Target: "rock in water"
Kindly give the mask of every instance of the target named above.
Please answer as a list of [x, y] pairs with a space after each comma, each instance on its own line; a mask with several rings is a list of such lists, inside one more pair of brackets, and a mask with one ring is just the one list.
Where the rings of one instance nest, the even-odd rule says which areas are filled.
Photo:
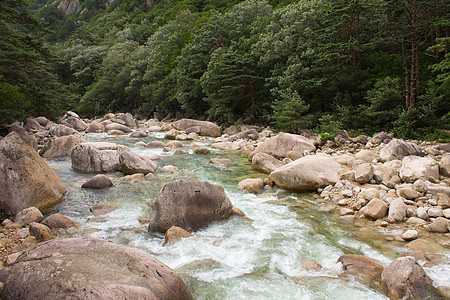
[[101, 174], [98, 174], [81, 185], [81, 188], [99, 189], [103, 189], [114, 186], [113, 185], [113, 184], [109, 177], [106, 176]]
[[171, 226], [177, 226], [189, 231], [195, 231], [215, 221], [223, 220], [229, 218], [232, 211], [232, 204], [224, 191], [224, 187], [205, 182], [181, 180], [177, 180], [168, 183], [163, 187], [158, 197], [153, 205], [150, 217], [149, 231], [166, 232]]
[[310, 156], [303, 157], [278, 168], [271, 173], [270, 172], [269, 178], [278, 186], [287, 190], [302, 191], [313, 191], [317, 189], [331, 184], [334, 185], [339, 179], [339, 174], [338, 172], [341, 166], [340, 164], [330, 157], [319, 155], [312, 155]]
[[173, 127], [178, 130], [183, 130], [187, 133], [194, 132], [202, 136], [216, 137], [220, 136], [220, 127], [212, 122], [195, 120], [191, 119], [182, 119], [172, 123]]
[[7, 299], [148, 299], [193, 299], [182, 279], [167, 266], [144, 251], [139, 249], [124, 246], [98, 239], [90, 238], [84, 239], [75, 239], [53, 240], [22, 254], [12, 266], [3, 268], [0, 272], [0, 281], [4, 283], [2, 298]]
[[252, 159], [252, 168], [256, 170], [264, 173], [269, 174], [276, 169], [284, 165], [281, 161], [270, 155], [266, 153], [261, 152], [255, 154]]
[[176, 242], [182, 240], [180, 239], [185, 238], [193, 236], [192, 234], [182, 228], [176, 226], [172, 226], [169, 230], [166, 231], [165, 236], [165, 241], [163, 244], [163, 246], [170, 245]]
[[354, 275], [361, 281], [366, 284], [372, 285], [376, 280], [379, 283], [381, 275], [384, 269], [383, 266], [368, 258], [363, 256], [350, 254], [345, 254], [340, 256], [337, 262], [341, 262], [345, 271], [345, 273]]
[[33, 206], [41, 209], [49, 207], [62, 201], [63, 198], [67, 191], [60, 179], [44, 159], [40, 157], [36, 151], [32, 148], [15, 132], [12, 132], [0, 141], [0, 208], [6, 212], [12, 214], [16, 214], [25, 208]]
[[443, 299], [435, 287], [433, 286], [432, 281], [427, 275], [423, 269], [412, 256], [399, 258], [395, 260], [385, 268], [381, 275], [382, 291], [391, 299]]
[[69, 136], [55, 137], [49, 140], [45, 145], [39, 152], [40, 155], [45, 158], [56, 158], [69, 157], [73, 148], [82, 142], [81, 136], [77, 135], [67, 135]]

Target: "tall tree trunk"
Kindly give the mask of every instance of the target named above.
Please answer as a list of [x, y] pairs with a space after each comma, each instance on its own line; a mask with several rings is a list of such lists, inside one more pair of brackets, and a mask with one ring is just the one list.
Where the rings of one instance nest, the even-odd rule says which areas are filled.
[[405, 75], [405, 86], [406, 106], [405, 104], [406, 109], [409, 109], [410, 105], [411, 94], [410, 91], [410, 80], [409, 75], [407, 58], [406, 53], [404, 38], [402, 40], [402, 48], [403, 60]]

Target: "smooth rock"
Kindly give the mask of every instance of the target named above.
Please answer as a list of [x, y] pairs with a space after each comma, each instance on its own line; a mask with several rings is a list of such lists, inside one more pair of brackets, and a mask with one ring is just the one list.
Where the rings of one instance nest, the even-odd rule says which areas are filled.
[[314, 152], [315, 150], [314, 142], [302, 136], [293, 134], [285, 133], [281, 133], [276, 136], [266, 140], [262, 143], [258, 145], [254, 151], [249, 155], [249, 160], [252, 160], [253, 156], [257, 153], [263, 152], [271, 155], [276, 158], [285, 158], [290, 151], [297, 151], [302, 153], [309, 152]]
[[431, 232], [440, 233], [446, 233], [449, 231], [448, 228], [448, 222], [449, 222], [446, 218], [440, 217], [438, 217], [430, 224], [426, 227], [427, 230]]
[[440, 175], [448, 177], [450, 177], [450, 154], [447, 153], [443, 155], [439, 163], [439, 169]]
[[432, 218], [443, 217], [443, 214], [441, 209], [437, 208], [429, 208], [427, 212], [428, 216]]
[[229, 218], [232, 210], [232, 206], [231, 202], [225, 193], [223, 187], [205, 182], [181, 180], [177, 180], [168, 183], [163, 187], [158, 197], [153, 205], [150, 218], [149, 231], [166, 232], [171, 226], [177, 226], [191, 232], [206, 226], [215, 221], [219, 221]]
[[101, 174], [99, 174], [88, 180], [81, 185], [81, 188], [99, 189], [103, 189], [108, 188], [113, 186], [113, 184], [109, 177], [106, 176]]
[[372, 178], [374, 173], [374, 169], [372, 165], [369, 163], [366, 163], [359, 165], [354, 169], [355, 175], [355, 181], [361, 184], [369, 182]]
[[184, 131], [188, 134], [194, 132], [202, 136], [216, 137], [220, 137], [220, 127], [212, 122], [195, 120], [191, 119], [181, 119], [171, 124], [175, 129]]
[[124, 174], [129, 175], [137, 173], [141, 173], [145, 175], [149, 173], [153, 173], [157, 170], [158, 166], [153, 160], [149, 159], [144, 156], [140, 156], [136, 154], [129, 151], [123, 151], [121, 157], [122, 164], [120, 169]]
[[302, 191], [313, 191], [320, 187], [324, 187], [330, 184], [335, 184], [339, 179], [339, 171], [341, 165], [331, 158], [326, 156], [318, 155], [313, 155], [309, 156], [306, 156], [285, 165], [277, 169], [270, 173], [269, 178], [278, 186], [287, 190]]
[[397, 190], [397, 194], [400, 198], [401, 197], [411, 200], [415, 199], [423, 195], [421, 194], [412, 187], [410, 186], [400, 186]]
[[194, 149], [193, 153], [197, 154], [206, 155], [211, 153], [211, 150], [210, 150], [206, 148], [197, 148], [195, 149]]
[[130, 128], [128, 126], [117, 123], [113, 123], [105, 126], [105, 131], [111, 131], [116, 130], [120, 131], [124, 133], [130, 133], [134, 131]]
[[73, 148], [82, 142], [81, 136], [77, 135], [70, 135], [68, 136], [56, 137], [49, 139], [42, 149], [38, 152], [41, 156], [48, 159], [69, 157]]
[[413, 155], [418, 156], [422, 156], [422, 150], [417, 144], [397, 139], [392, 139], [388, 144], [381, 149], [380, 153], [380, 157], [382, 161], [389, 161], [399, 159], [397, 160], [402, 160], [406, 156]]
[[4, 268], [0, 271], [0, 279], [4, 284], [1, 298], [8, 299], [168, 299], [193, 299], [182, 279], [168, 267], [161, 262], [142, 250], [112, 243], [107, 241], [91, 238], [83, 239], [73, 239], [53, 240], [22, 254], [12, 266]]
[[153, 141], [149, 142], [146, 146], [148, 148], [163, 148], [165, 147], [165, 143], [160, 141]]
[[15, 132], [12, 132], [0, 141], [0, 209], [7, 213], [16, 214], [25, 208], [34, 206], [40, 209], [45, 209], [61, 202], [67, 191], [60, 179], [44, 159]]
[[391, 202], [389, 206], [388, 219], [389, 222], [394, 223], [402, 222], [405, 217], [406, 219], [407, 211], [407, 206], [402, 199], [398, 198], [396, 198]]
[[165, 246], [173, 244], [178, 241], [179, 241], [183, 238], [185, 238], [193, 236], [192, 234], [182, 228], [175, 226], [173, 226], [167, 230], [165, 234], [165, 240], [163, 244], [163, 246]]
[[350, 274], [355, 276], [357, 280], [367, 283], [371, 284], [375, 281], [379, 281], [382, 273], [384, 269], [384, 267], [372, 260], [366, 257], [359, 255], [345, 254], [340, 256], [337, 262], [341, 262], [346, 274]]
[[72, 164], [72, 168], [78, 171], [93, 173], [106, 173], [119, 171], [121, 167], [121, 153], [128, 148], [124, 146], [107, 142], [84, 142], [74, 147], [71, 154]]
[[34, 222], [40, 223], [43, 219], [44, 221], [44, 217], [39, 209], [35, 207], [29, 207], [19, 212], [15, 217], [15, 221], [21, 225], [21, 226], [25, 226], [30, 224]]
[[418, 232], [415, 230], [406, 230], [408, 231], [404, 232], [401, 236], [404, 240], [409, 241], [414, 240], [418, 238]]
[[261, 152], [255, 154], [252, 159], [252, 168], [255, 170], [268, 174], [280, 167], [284, 165], [284, 163], [269, 154]]
[[34, 222], [28, 225], [30, 226], [29, 229], [30, 235], [34, 237], [39, 241], [45, 241], [50, 239], [52, 235], [52, 233], [51, 229], [44, 224]]
[[216, 165], [223, 165], [228, 166], [232, 164], [232, 161], [229, 159], [222, 159], [218, 158], [217, 158], [210, 159], [209, 163]]
[[433, 285], [432, 280], [427, 275], [421, 266], [416, 261], [413, 257], [408, 256], [396, 259], [385, 268], [381, 275], [381, 283], [382, 289], [385, 295], [392, 299], [438, 299], [439, 292], [437, 290]]
[[301, 269], [307, 270], [310, 271], [318, 271], [322, 269], [322, 266], [318, 263], [314, 261], [310, 260], [303, 260], [301, 264]]
[[253, 179], [254, 178], [250, 178], [242, 180], [238, 184], [239, 188], [240, 188], [247, 191], [247, 192], [257, 194], [261, 192], [264, 188], [264, 183], [263, 179], [259, 178]]
[[360, 210], [367, 218], [375, 220], [382, 218], [386, 216], [388, 211], [388, 206], [383, 200], [376, 198], [374, 198], [365, 206]]
[[439, 181], [439, 165], [437, 161], [431, 157], [405, 156], [402, 161], [402, 166], [400, 170], [400, 177], [403, 181], [412, 183], [419, 179], [426, 181], [428, 180]]
[[58, 229], [62, 228], [63, 229], [67, 229], [73, 227], [78, 227], [78, 224], [72, 220], [58, 213], [57, 213], [50, 215], [43, 220], [42, 224], [47, 226], [51, 229]]
[[100, 204], [98, 205], [97, 205], [90, 207], [90, 211], [96, 216], [101, 216], [109, 213], [115, 210], [116, 210], [116, 208], [101, 204]]

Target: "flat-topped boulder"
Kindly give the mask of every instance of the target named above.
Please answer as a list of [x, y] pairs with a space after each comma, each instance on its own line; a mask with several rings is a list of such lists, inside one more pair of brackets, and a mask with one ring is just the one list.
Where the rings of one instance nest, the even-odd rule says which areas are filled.
[[229, 218], [232, 212], [232, 204], [225, 192], [223, 187], [206, 182], [182, 180], [177, 180], [168, 183], [163, 187], [158, 197], [153, 205], [150, 217], [149, 231], [155, 231], [164, 233], [173, 226], [177, 226], [189, 231], [195, 231], [210, 224], [215, 221], [219, 221]]
[[119, 171], [122, 163], [121, 158], [121, 152], [127, 149], [126, 147], [118, 144], [106, 142], [86, 142], [78, 145], [73, 148], [71, 153], [72, 163], [72, 168], [78, 171], [93, 173], [106, 173]]
[[182, 119], [172, 123], [173, 127], [178, 130], [182, 130], [188, 133], [194, 132], [202, 136], [216, 137], [220, 136], [220, 128], [218, 125], [208, 121], [202, 121], [190, 119]]
[[99, 239], [90, 238], [53, 240], [20, 255], [13, 265], [3, 268], [0, 272], [0, 281], [4, 283], [2, 298], [7, 299], [127, 299], [193, 299], [183, 281], [176, 273], [163, 263], [142, 250], [117, 244]]
[[324, 155], [312, 155], [298, 159], [276, 169], [270, 173], [269, 178], [271, 180], [278, 186], [287, 190], [300, 191], [313, 191], [317, 189], [331, 184], [333, 185], [340, 180], [339, 171], [341, 165], [332, 158]]
[[33, 206], [42, 209], [50, 207], [62, 201], [67, 191], [60, 179], [44, 159], [15, 132], [12, 132], [0, 141], [0, 209], [9, 214], [16, 214], [25, 208]]
[[286, 133], [281, 133], [268, 139], [262, 143], [258, 145], [254, 151], [249, 155], [249, 160], [252, 160], [253, 156], [257, 153], [266, 153], [276, 158], [283, 158], [287, 157], [290, 152], [295, 151], [304, 155], [305, 153], [314, 152], [316, 148], [313, 141], [305, 137], [304, 136]]
[[82, 137], [79, 135], [70, 135], [68, 136], [56, 137], [49, 139], [42, 149], [38, 152], [42, 157], [50, 159], [53, 158], [62, 158], [70, 156], [73, 148], [78, 144], [82, 143]]

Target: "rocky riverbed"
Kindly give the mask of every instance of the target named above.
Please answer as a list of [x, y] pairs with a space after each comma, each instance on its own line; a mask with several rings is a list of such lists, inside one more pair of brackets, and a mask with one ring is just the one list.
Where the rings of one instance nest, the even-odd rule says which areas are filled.
[[[11, 163], [13, 157], [33, 157], [41, 174], [49, 162], [48, 178], [53, 178], [53, 169], [62, 180], [63, 188], [56, 178], [32, 187], [41, 177], [20, 175], [27, 184], [15, 185], [21, 192], [28, 188], [32, 195], [46, 195], [43, 200], [38, 197], [17, 198], [11, 186], [5, 183], [11, 176], [1, 177], [5, 192], [1, 202], [3, 211], [12, 215], [4, 217], [1, 239], [2, 246], [1, 257], [8, 270], [16, 263], [28, 263], [21, 251], [38, 247], [45, 240], [92, 236], [116, 240], [121, 243], [142, 248], [174, 267], [184, 280], [194, 297], [204, 297], [218, 289], [216, 297], [231, 298], [233, 293], [220, 290], [231, 282], [219, 283], [229, 276], [234, 284], [248, 284], [260, 290], [262, 281], [282, 288], [290, 295], [331, 298], [340, 293], [328, 285], [326, 277], [342, 281], [366, 275], [362, 290], [352, 283], [350, 290], [359, 295], [380, 298], [383, 293], [393, 299], [407, 295], [418, 298], [423, 296], [448, 297], [449, 282], [439, 277], [449, 269], [450, 157], [448, 144], [398, 140], [385, 133], [351, 138], [344, 132], [333, 141], [321, 142], [319, 137], [309, 132], [298, 135], [275, 132], [271, 129], [240, 125], [227, 128], [224, 133], [213, 123], [186, 119], [170, 122], [154, 120], [136, 120], [129, 114], [112, 114], [96, 120], [83, 120], [70, 111], [57, 124], [42, 118], [29, 119], [23, 124], [12, 124], [11, 130], [16, 132], [1, 140], [3, 159], [11, 170], [24, 168]], [[266, 257], [256, 249], [244, 255], [242, 263], [253, 265], [246, 271], [241, 271], [229, 260], [204, 253], [192, 254], [178, 252], [177, 247], [214, 247], [218, 252], [221, 246], [232, 254], [238, 245], [230, 247], [227, 235], [241, 241], [241, 246], [251, 241], [236, 234], [245, 228], [255, 237], [260, 234], [264, 244], [268, 241], [264, 235], [271, 234], [268, 271], [261, 271], [260, 261]], [[414, 270], [420, 277], [424, 268], [432, 278], [406, 287], [399, 287], [392, 280], [402, 276], [391, 276], [390, 262], [403, 266], [394, 269]], [[192, 196], [182, 192], [174, 197], [158, 192], [166, 183], [169, 190], [187, 191], [189, 185], [194, 184]], [[198, 179], [213, 182], [219, 192], [202, 194]], [[313, 242], [296, 236], [307, 234], [309, 229], [327, 238]], [[301, 250], [305, 243], [322, 250], [330, 259]], [[196, 208], [183, 209], [181, 205], [186, 202], [199, 203], [205, 203]], [[339, 239], [348, 240], [346, 229], [352, 236], [352, 246], [346, 248]], [[185, 223], [187, 218], [206, 218], [199, 225]], [[209, 275], [198, 275], [205, 265], [212, 264]], [[290, 248], [299, 248], [295, 253], [274, 242], [288, 243]], [[124, 223], [114, 230], [113, 218], [122, 219]], [[165, 238], [151, 232], [164, 228]], [[261, 222], [274, 222], [274, 232]], [[252, 295], [269, 297], [270, 293], [261, 291]], [[211, 234], [216, 237], [210, 243], [202, 240]], [[228, 194], [232, 202], [225, 205], [221, 202]], [[15, 148], [22, 149], [19, 156], [10, 154]], [[185, 217], [170, 219], [166, 217], [172, 213]], [[153, 200], [140, 202], [143, 193]], [[364, 258], [344, 255], [349, 253], [362, 254]], [[36, 151], [48, 161], [39, 162]], [[158, 207], [171, 207], [169, 212], [161, 211]], [[225, 186], [225, 197], [220, 194], [221, 185]], [[305, 230], [309, 221], [316, 227]], [[169, 185], [177, 179], [184, 179], [176, 185]], [[275, 238], [277, 230], [282, 232], [280, 239]], [[276, 277], [277, 271], [289, 280]], [[328, 237], [324, 230], [338, 235]], [[344, 269], [337, 268], [338, 257]], [[224, 210], [214, 219], [219, 207]], [[240, 276], [252, 276], [240, 282]], [[214, 283], [205, 288], [204, 281]], [[129, 197], [118, 202], [114, 198]], [[313, 287], [318, 279], [318, 291]], [[202, 257], [211, 261], [201, 263]], [[414, 260], [401, 260], [407, 256]], [[176, 258], [183, 255], [190, 259]]]

